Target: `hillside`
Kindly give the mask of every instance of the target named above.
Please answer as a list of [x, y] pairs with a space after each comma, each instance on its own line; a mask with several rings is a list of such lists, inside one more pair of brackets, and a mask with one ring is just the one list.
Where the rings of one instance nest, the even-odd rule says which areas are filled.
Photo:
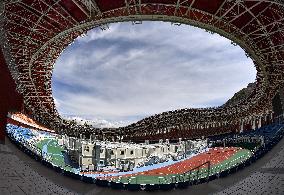
[[247, 98], [253, 91], [256, 85], [255, 81], [254, 83], [249, 83], [247, 87], [242, 89], [236, 93], [235, 93], [233, 97], [231, 98], [223, 105], [221, 106], [228, 106], [237, 104], [239, 102], [243, 99]]

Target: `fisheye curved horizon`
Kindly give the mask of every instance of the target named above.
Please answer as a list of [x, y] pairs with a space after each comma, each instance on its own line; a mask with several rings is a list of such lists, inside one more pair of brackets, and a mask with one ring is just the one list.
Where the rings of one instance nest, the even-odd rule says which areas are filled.
[[90, 30], [86, 36], [77, 38], [73, 44], [67, 48], [58, 59], [55, 66], [52, 81], [53, 94], [58, 111], [62, 115], [81, 117], [108, 124], [115, 123], [123, 126], [137, 121], [148, 116], [170, 110], [185, 108], [193, 108], [221, 106], [238, 91], [255, 80], [256, 71], [250, 58], [245, 57], [245, 53], [241, 47], [232, 45], [231, 41], [217, 34], [211, 34], [201, 29], [187, 25], [178, 26], [163, 22], [144, 22], [138, 26], [125, 22], [112, 24], [108, 30], [102, 31], [97, 28]]
[[0, 100], [0, 149], [2, 165], [0, 194], [101, 194], [110, 194], [114, 192], [128, 194], [138, 193], [189, 194], [284, 194], [283, 171], [284, 139], [284, 2], [269, 0], [181, 0], [58, 0], [54, 1], [32, 0], [2, 0], [0, 4], [0, 81], [1, 87]]

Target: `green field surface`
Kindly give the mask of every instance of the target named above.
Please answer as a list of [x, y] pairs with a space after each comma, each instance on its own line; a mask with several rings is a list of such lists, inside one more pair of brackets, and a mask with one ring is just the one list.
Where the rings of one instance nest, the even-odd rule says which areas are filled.
[[[112, 181], [119, 183], [130, 184], [166, 184], [179, 182], [190, 181], [208, 177], [208, 167], [198, 169], [192, 170], [189, 172], [180, 174], [156, 175], [145, 175], [125, 176], [115, 177]], [[36, 145], [41, 151], [46, 149], [49, 161], [54, 165], [60, 167], [65, 170], [70, 172], [74, 172], [74, 169], [65, 163], [63, 154], [64, 148], [58, 145], [57, 140], [48, 138], [43, 140], [39, 141]], [[236, 166], [236, 165], [249, 158], [252, 154], [251, 150], [245, 149], [240, 150], [228, 159], [210, 167], [210, 175], [213, 175], [229, 169]]]
[[47, 154], [49, 157], [49, 161], [56, 166], [60, 167], [65, 170], [73, 172], [73, 171], [72, 167], [71, 167], [65, 163], [63, 153], [61, 152], [64, 152], [64, 148], [58, 145], [58, 144], [57, 140], [53, 139], [45, 139], [40, 141], [35, 145], [42, 151], [44, 148], [46, 144], [47, 150]]

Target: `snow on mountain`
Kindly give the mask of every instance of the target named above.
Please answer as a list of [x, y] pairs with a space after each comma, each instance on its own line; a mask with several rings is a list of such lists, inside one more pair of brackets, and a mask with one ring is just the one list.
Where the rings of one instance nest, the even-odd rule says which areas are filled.
[[98, 118], [88, 119], [78, 116], [63, 116], [65, 119], [70, 120], [76, 120], [78, 124], [80, 124], [82, 125], [86, 123], [89, 125], [92, 125], [93, 127], [100, 128], [114, 128], [123, 127], [128, 125], [132, 123], [131, 121], [111, 121], [103, 119]]

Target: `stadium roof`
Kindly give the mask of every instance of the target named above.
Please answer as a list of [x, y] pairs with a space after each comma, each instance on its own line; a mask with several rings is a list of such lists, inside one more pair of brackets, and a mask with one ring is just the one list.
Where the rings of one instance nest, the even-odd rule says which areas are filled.
[[61, 0], [5, 0], [0, 9], [0, 24], [1, 28], [0, 43], [8, 67], [17, 86], [17, 90], [23, 97], [23, 101], [26, 109], [43, 121], [48, 121], [51, 128], [54, 122], [61, 120], [55, 106], [51, 88], [51, 79], [55, 61], [65, 48], [78, 37], [94, 27], [106, 29], [108, 23], [127, 21], [138, 23], [145, 20], [156, 21], [166, 21], [178, 24], [182, 23], [199, 27], [219, 34], [231, 40], [233, 44], [239, 44], [254, 62], [257, 70], [257, 86], [255, 92], [246, 100], [237, 105], [227, 109], [247, 113], [260, 113], [271, 108], [271, 101], [279, 85], [284, 79], [284, 2], [279, 0], [181, 0]]

